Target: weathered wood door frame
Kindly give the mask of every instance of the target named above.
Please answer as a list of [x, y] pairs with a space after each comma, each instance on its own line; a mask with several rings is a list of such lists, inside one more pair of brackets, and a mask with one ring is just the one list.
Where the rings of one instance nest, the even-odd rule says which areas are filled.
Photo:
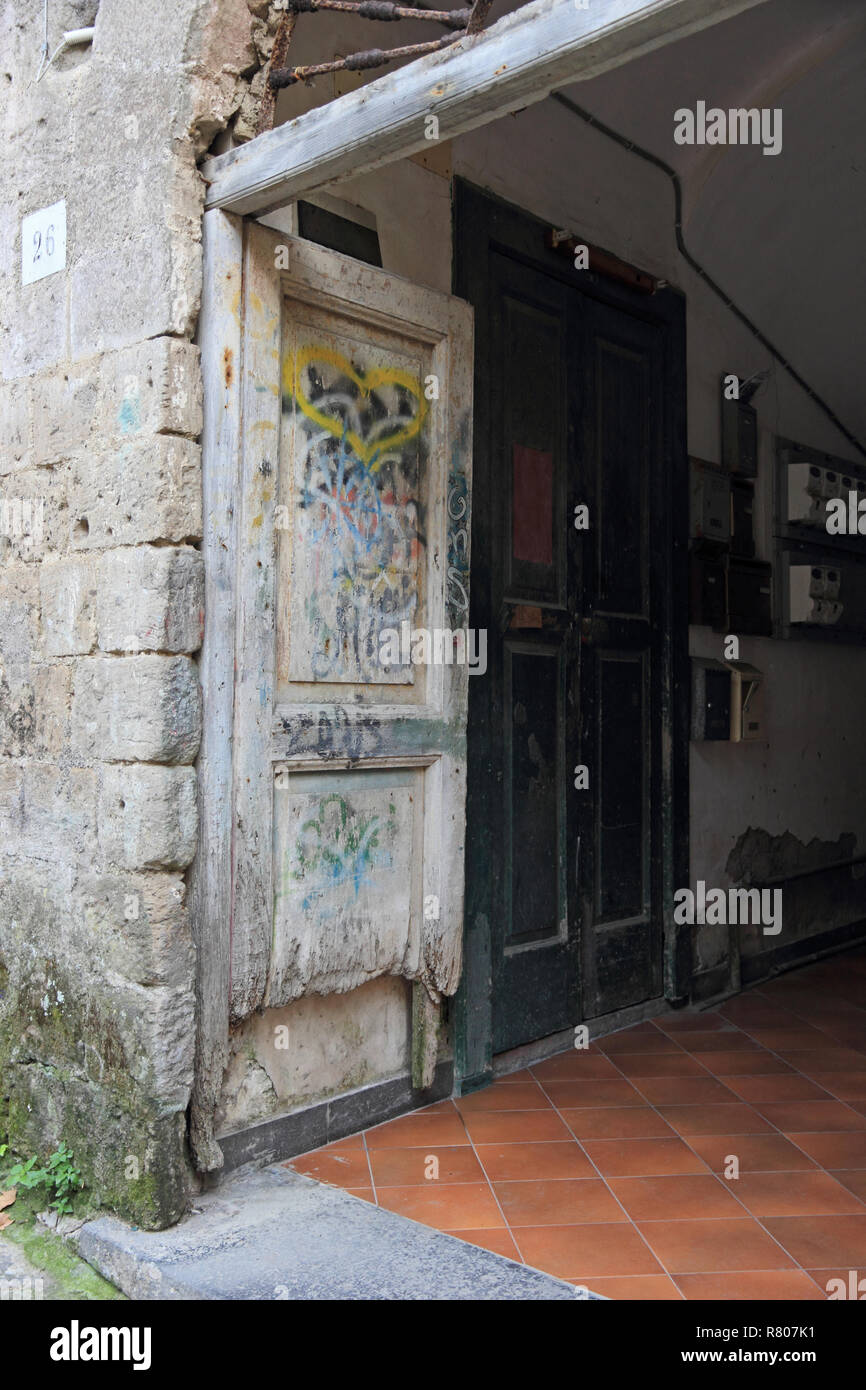
[[[685, 401], [685, 315], [682, 295], [664, 289], [649, 297], [584, 272], [580, 278], [580, 289], [603, 304], [635, 314], [661, 327], [665, 343], [664, 443], [668, 491], [666, 548], [668, 569], [659, 619], [664, 629], [662, 717], [667, 753], [661, 769], [661, 871], [663, 914], [663, 983], [665, 999], [681, 1002], [687, 993], [691, 967], [691, 942], [687, 931], [672, 922], [673, 889], [688, 881], [688, 658], [687, 547], [688, 506]], [[544, 247], [545, 226], [530, 214], [458, 181], [455, 198], [455, 292], [479, 306], [486, 295], [478, 289], [487, 283], [490, 249], [498, 249], [564, 285], [575, 286], [575, 274], [566, 260]], [[487, 1083], [493, 1075], [493, 967], [490, 918], [490, 865], [483, 868], [467, 854], [466, 910], [463, 976], [456, 1003], [456, 1072], [460, 1089], [468, 1092]], [[486, 457], [489, 428], [489, 401], [480, 349], [486, 335], [479, 316], [474, 421], [476, 496], [473, 530], [483, 525], [487, 488], [494, 485], [495, 463]], [[471, 204], [481, 198], [496, 209], [495, 226], [482, 233], [476, 220], [469, 226]], [[473, 575], [473, 625], [481, 621], [475, 606], [486, 608], [483, 573]], [[470, 723], [469, 787], [486, 774], [473, 749]]]
[[[315, 307], [341, 304], [349, 315], [385, 329], [397, 322], [423, 348], [442, 393], [439, 407], [430, 407], [426, 526], [422, 557], [427, 626], [465, 626], [468, 605], [471, 462], [472, 312], [466, 304], [312, 244], [214, 210], [204, 217], [205, 278], [200, 336], [205, 392], [203, 448], [206, 618], [201, 664], [205, 716], [199, 770], [200, 847], [192, 875], [192, 920], [198, 955], [196, 1073], [189, 1125], [196, 1166], [207, 1172], [223, 1165], [212, 1124], [227, 1056], [230, 1024], [274, 1002], [269, 972], [274, 924], [274, 883], [271, 852], [274, 774], [284, 767], [290, 776], [358, 768], [407, 771], [421, 791], [421, 921], [414, 907], [406, 962], [398, 969], [414, 982], [413, 1077], [425, 1086], [435, 1058], [435, 1001], [455, 989], [462, 962], [466, 665], [427, 666], [418, 698], [399, 704], [394, 685], [359, 705], [327, 691], [304, 703], [278, 703], [275, 676], [275, 506], [280, 457], [283, 288]], [[289, 265], [276, 252], [287, 248]]]

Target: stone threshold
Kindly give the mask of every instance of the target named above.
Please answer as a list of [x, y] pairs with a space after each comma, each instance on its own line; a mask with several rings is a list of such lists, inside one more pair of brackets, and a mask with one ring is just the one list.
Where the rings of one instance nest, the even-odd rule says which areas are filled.
[[74, 1237], [80, 1256], [134, 1300], [447, 1301], [603, 1300], [602, 1296], [377, 1207], [347, 1193], [276, 1165], [240, 1174], [198, 1198], [196, 1207], [176, 1225], [162, 1232], [146, 1232], [107, 1215], [85, 1223]]

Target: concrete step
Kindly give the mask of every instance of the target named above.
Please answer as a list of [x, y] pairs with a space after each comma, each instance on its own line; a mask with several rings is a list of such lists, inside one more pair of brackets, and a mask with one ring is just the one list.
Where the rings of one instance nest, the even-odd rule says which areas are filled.
[[109, 1216], [84, 1224], [76, 1236], [79, 1253], [131, 1298], [186, 1300], [587, 1300], [601, 1297], [545, 1274], [412, 1221], [278, 1165], [236, 1175], [214, 1191], [197, 1197], [195, 1209], [168, 1231], [146, 1233]]

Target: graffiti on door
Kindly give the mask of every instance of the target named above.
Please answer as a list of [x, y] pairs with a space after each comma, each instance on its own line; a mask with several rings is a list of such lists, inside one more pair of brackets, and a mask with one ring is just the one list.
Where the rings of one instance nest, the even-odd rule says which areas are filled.
[[379, 661], [379, 630], [412, 620], [419, 602], [420, 558], [423, 546], [419, 492], [419, 442], [428, 406], [418, 377], [396, 366], [359, 366], [333, 348], [320, 344], [302, 346], [286, 358], [283, 371], [284, 400], [295, 416], [294, 468], [295, 532], [292, 572], [291, 679], [366, 683], [411, 680], [411, 672], [384, 670]]

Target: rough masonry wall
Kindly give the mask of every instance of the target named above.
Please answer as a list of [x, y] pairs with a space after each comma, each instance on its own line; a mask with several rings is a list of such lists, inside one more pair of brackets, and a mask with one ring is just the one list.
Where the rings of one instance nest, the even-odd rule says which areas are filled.
[[[201, 388], [194, 335], [200, 295], [202, 187], [195, 161], [237, 110], [246, 90], [240, 75], [257, 67], [245, 0], [178, 0], [144, 10], [132, 0], [69, 0], [49, 6], [49, 44], [53, 53], [64, 30], [96, 23], [93, 46], [71, 50], [35, 84], [44, 24], [42, 0], [16, 0], [0, 8], [5, 153], [0, 200], [3, 314], [0, 366], [0, 1132], [20, 1151], [45, 1153], [66, 1140], [94, 1196], [145, 1226], [162, 1226], [182, 1212], [189, 1180], [184, 1131], [193, 1059], [193, 956], [184, 875], [196, 851], [196, 757], [200, 735], [201, 695], [195, 658], [202, 637]], [[21, 218], [64, 198], [67, 203], [67, 268], [24, 287], [21, 274]]]

